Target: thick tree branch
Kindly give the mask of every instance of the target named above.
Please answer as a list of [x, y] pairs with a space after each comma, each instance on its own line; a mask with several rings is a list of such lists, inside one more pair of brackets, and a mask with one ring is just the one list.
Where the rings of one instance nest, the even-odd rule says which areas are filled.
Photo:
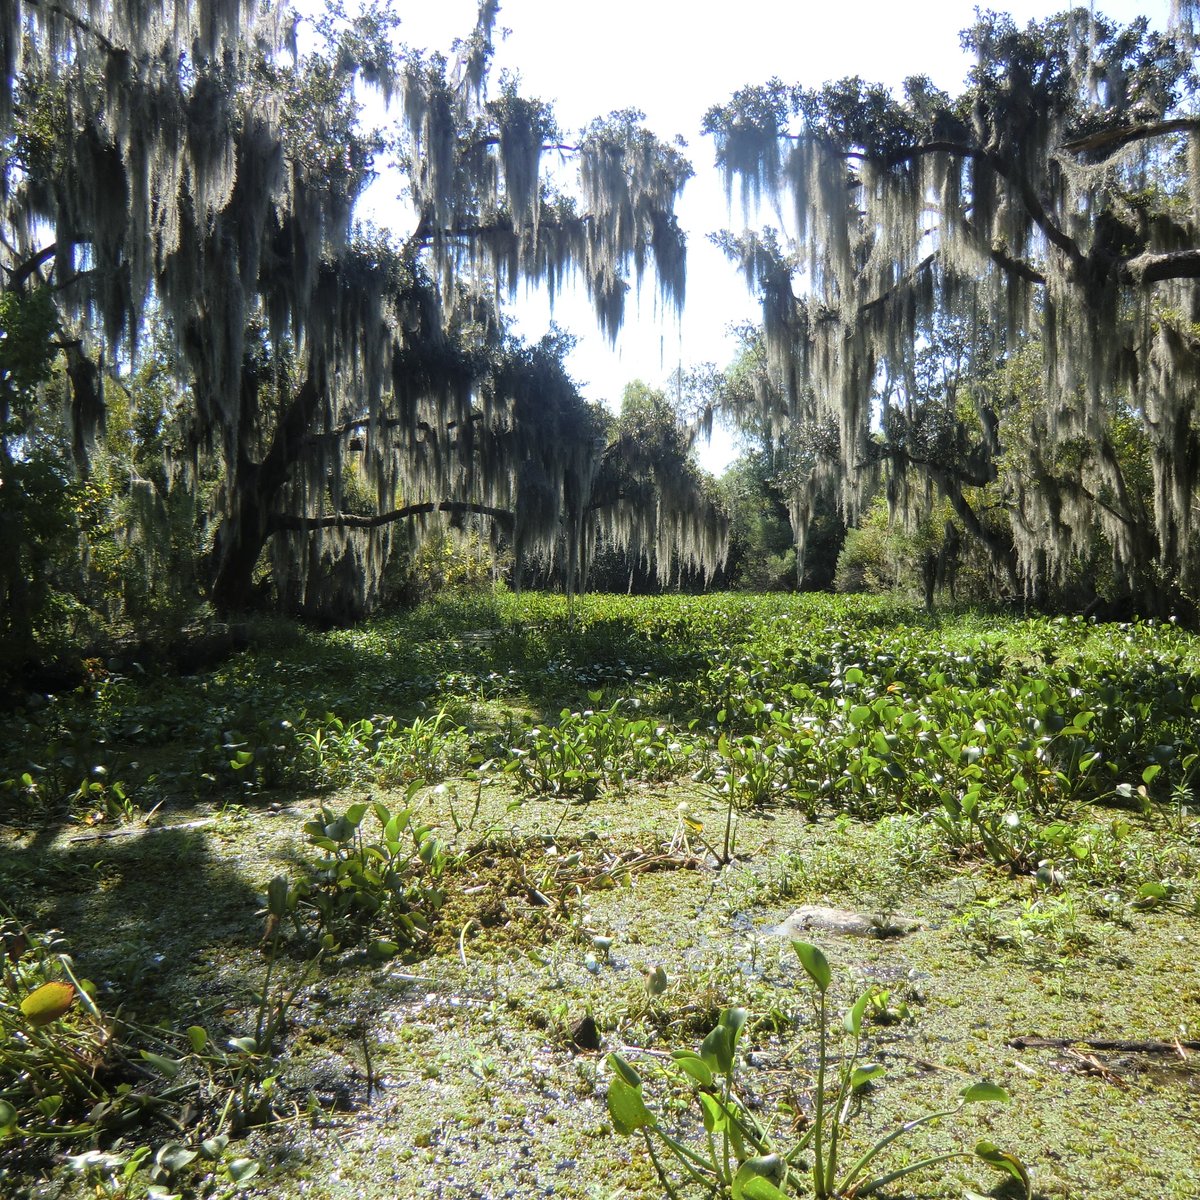
[[1030, 264], [1023, 260], [1013, 257], [1000, 248], [993, 245], [987, 251], [989, 258], [1006, 273], [1020, 278], [1037, 285], [1045, 285], [1047, 281], [1045, 275]]
[[17, 290], [50, 259], [57, 253], [57, 244], [52, 242], [40, 250], [33, 256], [9, 270], [10, 277], [7, 286], [10, 290]]
[[1099, 150], [1114, 152], [1134, 142], [1148, 140], [1181, 132], [1200, 132], [1200, 118], [1179, 118], [1157, 122], [1129, 125], [1100, 131], [1063, 144], [1064, 149], [1075, 154], [1084, 154]]
[[[423, 217], [406, 242], [408, 247], [428, 246], [438, 239], [461, 239], [470, 242], [483, 236], [498, 233], [515, 235], [519, 232], [512, 222], [489, 222], [461, 223], [448, 227], [439, 228]], [[583, 228], [594, 223], [594, 218], [586, 214], [569, 221], [543, 216], [539, 222], [539, 229], [565, 229], [573, 223]]]
[[[885, 170], [931, 154], [944, 153], [959, 158], [981, 162], [992, 168], [1016, 190], [1024, 208], [1050, 244], [1062, 251], [1078, 268], [1083, 266], [1085, 257], [1077, 242], [1062, 230], [1052, 218], [1029, 182], [1014, 169], [1013, 165], [998, 153], [967, 143], [940, 139], [915, 144], [879, 158], [877, 163]], [[873, 157], [860, 152], [844, 153], [845, 158], [869, 159]]]
[[112, 42], [91, 23], [83, 17], [56, 3], [43, 3], [39, 0], [26, 0], [27, 7], [39, 9], [48, 15], [60, 18], [80, 31], [94, 38], [110, 54], [122, 53], [116, 45]]
[[1171, 279], [1200, 278], [1200, 249], [1160, 253], [1145, 253], [1119, 261], [1116, 271], [1117, 282], [1138, 286]]
[[1004, 573], [1009, 589], [1013, 595], [1020, 595], [1020, 586], [1016, 571], [1016, 564], [1011, 545], [1006, 538], [985, 526], [964, 494], [957, 480], [947, 470], [933, 469], [930, 474], [970, 534], [976, 538], [987, 550], [996, 566]]
[[270, 517], [268, 525], [269, 532], [295, 531], [308, 532], [323, 529], [371, 529], [435, 512], [488, 516], [507, 525], [511, 525], [515, 515], [509, 510], [471, 502], [446, 500], [415, 503], [391, 511], [370, 516], [345, 513], [337, 513], [319, 517], [304, 517], [293, 514], [277, 513]]
[[[494, 134], [473, 139], [468, 142], [465, 148], [467, 152], [477, 148], [489, 146], [498, 146], [502, 143], [499, 134]], [[578, 153], [583, 146], [557, 142], [543, 142], [540, 148], [542, 152], [551, 151], [557, 151], [563, 153]]]
[[862, 315], [886, 303], [898, 293], [902, 284], [911, 283], [925, 271], [931, 268], [936, 259], [936, 255], [930, 254], [914, 267], [902, 280], [897, 282], [895, 286], [859, 306], [858, 313]]

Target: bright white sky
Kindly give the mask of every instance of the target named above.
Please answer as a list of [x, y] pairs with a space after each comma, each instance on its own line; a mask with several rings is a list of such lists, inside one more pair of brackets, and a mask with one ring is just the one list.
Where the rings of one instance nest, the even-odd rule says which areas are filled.
[[[896, 87], [909, 75], [927, 73], [937, 85], [954, 93], [970, 65], [959, 45], [958, 32], [973, 21], [975, 0], [840, 0], [743, 0], [708, 4], [678, 0], [606, 0], [600, 5], [569, 0], [503, 0], [497, 27], [511, 31], [498, 45], [497, 65], [520, 73], [523, 93], [553, 102], [563, 130], [572, 131], [610, 110], [633, 107], [645, 111], [648, 126], [663, 139], [685, 137], [696, 174], [685, 190], [678, 216], [689, 237], [687, 301], [681, 322], [658, 312], [650, 279], [638, 303], [631, 298], [615, 350], [599, 331], [583, 294], [560, 296], [552, 318], [580, 339], [569, 365], [586, 396], [616, 405], [628, 380], [639, 378], [658, 387], [678, 365], [727, 364], [737, 349], [728, 326], [757, 316], [755, 304], [740, 276], [707, 239], [708, 232], [744, 224], [737, 198], [731, 215], [712, 161], [712, 143], [698, 133], [704, 112], [742, 86], [776, 77], [810, 86], [851, 74]], [[402, 37], [409, 45], [449, 51], [450, 42], [473, 28], [477, 0], [398, 0]], [[1097, 5], [1106, 16], [1125, 23], [1144, 13], [1158, 28], [1166, 25], [1170, 0], [1108, 0]], [[543, 295], [522, 296], [517, 309], [521, 333], [532, 340], [546, 332], [551, 316]], [[1068, 7], [1067, 0], [992, 0], [1021, 24]], [[395, 180], [379, 180], [369, 197], [374, 221], [385, 226], [394, 221]], [[701, 462], [718, 472], [733, 455], [729, 435], [716, 435], [712, 447], [701, 447]]]

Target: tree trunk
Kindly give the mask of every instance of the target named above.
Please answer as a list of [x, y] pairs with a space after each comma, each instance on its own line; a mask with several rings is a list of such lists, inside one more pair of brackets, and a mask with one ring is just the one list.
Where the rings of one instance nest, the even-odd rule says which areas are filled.
[[312, 364], [305, 380], [280, 419], [268, 451], [260, 462], [254, 462], [242, 453], [233, 468], [226, 511], [214, 543], [211, 601], [220, 616], [245, 610], [251, 606], [254, 568], [271, 531], [270, 518], [293, 463], [298, 461], [325, 386], [324, 363]]

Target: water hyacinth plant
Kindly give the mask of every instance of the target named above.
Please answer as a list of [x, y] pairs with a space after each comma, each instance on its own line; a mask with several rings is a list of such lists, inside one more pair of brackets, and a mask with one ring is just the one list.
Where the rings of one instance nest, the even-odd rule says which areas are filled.
[[[844, 1140], [859, 1097], [886, 1072], [882, 1065], [860, 1062], [862, 1028], [873, 994], [865, 991], [844, 1015], [841, 1025], [845, 1040], [835, 1048], [827, 1003], [833, 973], [823, 952], [814, 945], [796, 941], [792, 945], [810, 981], [817, 1024], [816, 1078], [805, 1131], [788, 1146], [771, 1130], [750, 1103], [737, 1078], [738, 1045], [750, 1017], [744, 1008], [728, 1008], [697, 1050], [673, 1050], [668, 1073], [675, 1083], [686, 1083], [699, 1110], [703, 1134], [690, 1139], [674, 1132], [674, 1125], [655, 1115], [646, 1103], [642, 1078], [625, 1057], [615, 1051], [607, 1056], [613, 1074], [607, 1093], [608, 1112], [618, 1134], [641, 1136], [667, 1197], [676, 1200], [694, 1187], [720, 1200], [790, 1200], [807, 1195], [819, 1200], [870, 1195], [911, 1174], [955, 1160], [978, 1158], [1021, 1186], [1027, 1198], [1032, 1195], [1028, 1173], [1019, 1159], [988, 1141], [978, 1141], [973, 1151], [949, 1150], [876, 1174], [876, 1159], [893, 1144], [919, 1128], [956, 1115], [970, 1104], [1010, 1102], [1006, 1090], [984, 1081], [964, 1087], [954, 1105], [909, 1120], [850, 1157]], [[669, 1175], [660, 1150], [665, 1149], [678, 1169], [675, 1176]]]

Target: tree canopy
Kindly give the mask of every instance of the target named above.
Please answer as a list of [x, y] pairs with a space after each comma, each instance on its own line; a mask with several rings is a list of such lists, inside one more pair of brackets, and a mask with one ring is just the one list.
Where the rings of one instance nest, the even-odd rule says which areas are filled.
[[[1184, 18], [1172, 33], [1154, 32], [1144, 18], [1123, 29], [1081, 7], [1020, 29], [1008, 16], [982, 12], [962, 40], [977, 59], [960, 96], [950, 96], [919, 75], [907, 81], [900, 96], [854, 77], [811, 89], [775, 81], [742, 90], [705, 117], [729, 190], [737, 183], [744, 205], [766, 196], [788, 215], [790, 234], [769, 229], [722, 235], [723, 244], [761, 294], [772, 381], [783, 399], [766, 404], [778, 423], [836, 430], [836, 444], [803, 480], [792, 506], [801, 517], [812, 510], [812, 494], [833, 480], [850, 514], [884, 468], [900, 507], [923, 510], [936, 489], [948, 496], [967, 531], [988, 542], [1000, 576], [1035, 592], [1104, 548], [1124, 588], [1194, 591], [1200, 571], [1200, 540], [1196, 536], [1200, 427], [1197, 399], [1200, 254], [1200, 138], [1194, 44]], [[1131, 421], [1149, 462], [1150, 488], [1143, 496], [1129, 451]], [[988, 529], [982, 509], [996, 506], [1007, 516], [1003, 537]], [[1014, 369], [1020, 355], [1036, 357], [1036, 374]]]
[[[616, 336], [628, 287], [650, 268], [666, 302], [683, 303], [686, 246], [672, 209], [692, 170], [678, 148], [651, 135], [633, 112], [613, 113], [568, 140], [547, 104], [522, 97], [511, 80], [489, 87], [496, 0], [483, 0], [476, 28], [447, 55], [407, 47], [383, 6], [348, 19], [335, 9], [317, 24], [313, 50], [297, 50], [297, 17], [256, 0], [113, 0], [75, 4], [17, 0], [0, 14], [4, 295], [54, 297], [53, 348], [64, 353], [80, 462], [105, 411], [105, 375], [136, 361], [150, 325], [165, 329], [191, 420], [173, 470], [195, 478], [207, 457], [219, 464], [210, 565], [211, 599], [223, 611], [246, 605], [263, 548], [270, 544], [275, 591], [294, 608], [362, 609], [379, 585], [397, 521], [439, 509], [494, 514], [518, 551], [579, 556], [584, 515], [604, 443], [552, 346], [523, 347], [506, 334], [502, 302], [524, 279], [558, 288], [569, 274], [581, 276], [603, 329]], [[406, 178], [412, 226], [390, 235], [357, 224], [354, 206], [385, 152]], [[656, 554], [667, 527], [679, 533], [670, 548], [705, 570], [714, 566], [722, 537], [695, 528], [713, 513], [698, 504], [653, 529]], [[363, 84], [376, 86], [391, 105], [386, 129], [365, 128], [358, 99]], [[564, 192], [544, 167], [548, 150], [576, 163], [576, 185]], [[348, 511], [341, 493], [352, 474], [374, 495], [371, 513]], [[612, 533], [640, 550], [641, 523], [610, 518]]]
[[[265, 577], [275, 603], [297, 611], [352, 617], [378, 599], [402, 529], [444, 513], [485, 519], [515, 558], [578, 588], [598, 547], [655, 571], [660, 581], [710, 573], [726, 556], [727, 519], [688, 459], [691, 434], [665, 404], [634, 406], [616, 421], [584, 402], [564, 366], [568, 340], [555, 331], [531, 345], [511, 335], [505, 309], [521, 285], [582, 283], [602, 330], [616, 337], [629, 288], [651, 277], [665, 305], [683, 305], [686, 246], [674, 209], [692, 170], [679, 142], [663, 142], [631, 111], [613, 112], [574, 132], [493, 65], [497, 0], [482, 0], [474, 29], [444, 53], [405, 45], [400, 22], [379, 4], [350, 16], [335, 4], [299, 38], [299, 17], [255, 0], [15, 0], [0, 12], [0, 206], [0, 524], [20, 551], [0, 573], [5, 628], [18, 637], [42, 585], [49, 548], [94, 465], [93, 442], [120, 390], [126, 419], [149, 433], [122, 485], [153, 502], [126, 506], [143, 523], [192, 512], [206, 593], [220, 612], [248, 606]], [[1192, 4], [1179, 4], [1168, 33], [1139, 20], [1124, 29], [1082, 7], [1025, 27], [987, 11], [962, 36], [976, 63], [957, 97], [914, 75], [898, 94], [855, 77], [812, 88], [775, 81], [741, 90], [705, 117], [730, 194], [775, 205], [783, 226], [718, 236], [763, 300], [763, 322], [736, 371], [706, 387], [751, 428], [763, 455], [755, 482], [794, 526], [800, 578], [810, 525], [835, 533], [880, 489], [913, 526], [941, 524], [955, 556], [961, 535], [987, 561], [991, 588], [1034, 597], [1074, 579], [1122, 593], [1142, 608], [1190, 602], [1199, 584], [1200, 124]], [[359, 198], [385, 162], [403, 184], [397, 228], [382, 232], [357, 221]], [[150, 363], [176, 381], [171, 399], [132, 381]], [[370, 87], [383, 96], [379, 129], [368, 124], [361, 99]], [[173, 508], [172, 488], [204, 501]], [[48, 419], [61, 397], [68, 421]]]

